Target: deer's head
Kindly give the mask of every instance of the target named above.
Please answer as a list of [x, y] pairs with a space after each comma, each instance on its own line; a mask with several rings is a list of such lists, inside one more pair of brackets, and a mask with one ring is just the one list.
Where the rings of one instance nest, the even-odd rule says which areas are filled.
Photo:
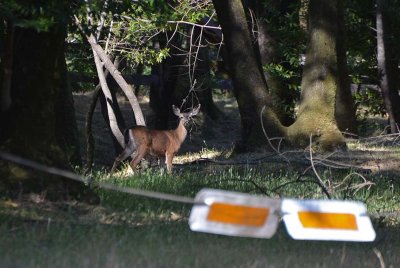
[[193, 108], [188, 112], [181, 112], [180, 109], [173, 105], [172, 107], [173, 109], [174, 114], [179, 117], [183, 124], [185, 125], [189, 122], [192, 117], [197, 115], [200, 110], [201, 105], [199, 104], [194, 108]]

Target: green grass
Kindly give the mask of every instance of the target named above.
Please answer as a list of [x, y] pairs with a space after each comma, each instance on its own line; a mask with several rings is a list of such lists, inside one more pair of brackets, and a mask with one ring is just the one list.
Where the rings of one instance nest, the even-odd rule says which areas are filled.
[[[374, 219], [373, 223], [377, 233], [377, 240], [371, 243], [361, 243], [318, 241], [297, 241], [290, 239], [281, 222], [276, 235], [269, 239], [257, 239], [230, 237], [190, 232], [187, 221], [190, 210], [190, 205], [139, 197], [116, 192], [96, 189], [101, 200], [101, 206], [91, 206], [73, 202], [34, 204], [27, 202], [6, 201], [0, 202], [0, 267], [376, 267], [380, 266], [379, 253], [386, 267], [396, 267], [400, 262], [400, 225], [399, 218]], [[174, 175], [161, 175], [158, 168], [149, 169], [126, 177], [111, 177], [101, 172], [92, 174], [96, 180], [113, 184], [192, 197], [203, 187], [267, 195], [271, 197], [316, 198], [327, 198], [315, 181], [315, 177], [311, 172], [299, 178], [299, 172], [287, 169], [271, 171], [266, 164], [261, 166], [223, 167], [198, 166], [193, 167], [175, 165]], [[356, 190], [353, 186], [362, 182], [358, 176], [349, 177], [344, 184], [335, 190], [333, 197], [339, 199], [359, 200], [366, 203], [370, 212], [389, 211], [400, 211], [400, 179], [381, 174], [365, 176], [374, 185]], [[324, 181], [330, 180], [332, 185], [338, 185], [351, 170], [343, 171], [319, 170], [321, 177]]]
[[[99, 181], [111, 182], [117, 185], [148, 190], [157, 191], [179, 195], [194, 197], [199, 190], [203, 188], [220, 189], [268, 196], [274, 198], [291, 198], [326, 199], [327, 197], [316, 182], [315, 175], [310, 173], [302, 176], [300, 172], [290, 171], [281, 171], [267, 172], [261, 167], [254, 168], [250, 167], [230, 167], [217, 171], [206, 171], [201, 168], [193, 168], [192, 170], [180, 171], [173, 175], [161, 175], [157, 168], [139, 172], [132, 176], [120, 177], [108, 177], [100, 176]], [[339, 171], [326, 171], [319, 172], [322, 179], [326, 184], [328, 180], [337, 187], [332, 191], [332, 199], [355, 200], [366, 203], [370, 212], [391, 211], [400, 210], [400, 180], [383, 175], [363, 176], [370, 183], [363, 186], [364, 179], [351, 170]], [[114, 192], [99, 190], [99, 194], [104, 203], [116, 209], [122, 208], [129, 210], [144, 212], [148, 210], [159, 213], [188, 207], [185, 205], [133, 196]]]

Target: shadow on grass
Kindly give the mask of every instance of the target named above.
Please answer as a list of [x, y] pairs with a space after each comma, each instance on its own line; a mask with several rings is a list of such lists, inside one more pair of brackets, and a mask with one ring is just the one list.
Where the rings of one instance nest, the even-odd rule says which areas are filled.
[[277, 233], [270, 240], [230, 237], [190, 232], [186, 219], [174, 222], [157, 219], [141, 224], [104, 224], [94, 220], [84, 223], [74, 220], [50, 221], [49, 218], [35, 219], [21, 215], [7, 215], [0, 211], [0, 267], [379, 267], [383, 261], [387, 267], [395, 267], [400, 261], [400, 226], [386, 226], [374, 223], [378, 238], [372, 243], [361, 243], [318, 241], [295, 241], [289, 237], [281, 223]]

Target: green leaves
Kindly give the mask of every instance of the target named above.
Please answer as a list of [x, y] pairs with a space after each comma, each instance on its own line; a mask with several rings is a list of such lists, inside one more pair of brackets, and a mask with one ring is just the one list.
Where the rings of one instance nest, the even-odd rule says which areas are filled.
[[65, 27], [69, 19], [69, 6], [67, 1], [26, 1], [4, 0], [0, 5], [0, 16], [8, 20], [13, 21], [16, 26], [24, 28], [33, 28], [39, 31], [49, 31], [50, 28], [60, 26]]
[[[146, 64], [151, 65], [160, 62], [169, 56], [168, 39], [175, 34], [179, 34], [180, 29], [184, 29], [187, 25], [179, 24], [183, 21], [191, 23], [195, 23], [207, 16], [212, 6], [210, 1], [200, 1], [193, 4], [187, 1], [176, 1], [142, 0], [144, 1], [133, 2], [120, 13], [113, 16], [114, 23], [110, 31], [112, 34], [112, 39], [110, 40], [111, 48], [115, 53], [121, 53], [126, 58], [132, 61], [136, 64]], [[157, 43], [167, 43], [166, 47]]]
[[146, 47], [140, 50], [122, 50], [120, 51], [124, 56], [130, 60], [131, 60], [137, 64], [149, 64], [160, 63], [166, 58], [169, 56], [169, 50], [170, 49], [166, 48], [159, 50], [155, 50], [148, 47]]

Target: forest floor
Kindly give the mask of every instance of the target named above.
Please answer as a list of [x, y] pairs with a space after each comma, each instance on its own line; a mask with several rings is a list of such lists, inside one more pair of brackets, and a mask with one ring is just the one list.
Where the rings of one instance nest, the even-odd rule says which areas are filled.
[[[232, 96], [218, 97], [215, 103], [222, 114], [216, 122], [200, 115], [195, 120], [195, 124], [191, 129], [176, 158], [174, 158], [174, 163], [181, 164], [198, 162], [210, 158], [210, 163], [226, 165], [243, 164], [256, 164], [261, 162], [284, 163], [291, 162], [290, 165], [302, 169], [304, 165], [309, 166], [309, 149], [297, 151], [283, 149], [276, 153], [261, 151], [249, 154], [243, 154], [235, 156], [231, 155], [235, 143], [240, 137], [240, 116], [238, 112], [236, 100]], [[359, 139], [348, 139], [348, 151], [337, 151], [333, 153], [319, 155], [319, 158], [344, 163], [349, 166], [353, 165], [355, 169], [359, 168], [371, 172], [389, 172], [400, 177], [400, 135], [384, 135], [385, 119], [376, 117], [363, 120], [363, 133]], [[95, 142], [94, 164], [99, 167], [111, 166], [116, 156], [113, 147], [109, 132], [102, 116], [99, 103], [95, 110], [93, 118], [93, 131]], [[86, 154], [85, 131], [86, 114], [92, 98], [92, 93], [75, 93], [74, 97], [77, 121], [81, 146], [81, 152], [84, 158]], [[123, 97], [119, 95], [118, 100], [124, 117], [128, 126], [133, 126], [133, 114], [129, 102]], [[146, 120], [151, 120], [152, 116], [147, 97], [139, 97], [141, 106]]]

